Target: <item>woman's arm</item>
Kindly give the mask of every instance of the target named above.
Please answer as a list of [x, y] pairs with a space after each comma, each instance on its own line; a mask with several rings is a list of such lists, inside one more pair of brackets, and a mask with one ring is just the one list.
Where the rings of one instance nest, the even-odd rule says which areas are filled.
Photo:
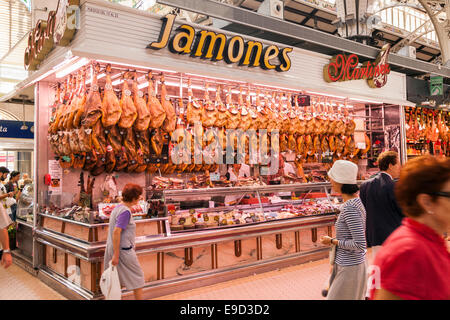
[[344, 249], [363, 252], [366, 248], [365, 230], [363, 220], [359, 214], [356, 208], [347, 210], [343, 213], [343, 217], [347, 225], [352, 236], [352, 239], [344, 240], [338, 240], [338, 247]]
[[13, 193], [9, 192], [10, 193], [6, 193], [2, 195], [0, 195], [0, 200], [2, 200], [8, 197], [12, 197], [13, 195]]
[[121, 235], [122, 229], [116, 226], [113, 232], [113, 252], [112, 265], [114, 266], [118, 264], [119, 263], [120, 247]]

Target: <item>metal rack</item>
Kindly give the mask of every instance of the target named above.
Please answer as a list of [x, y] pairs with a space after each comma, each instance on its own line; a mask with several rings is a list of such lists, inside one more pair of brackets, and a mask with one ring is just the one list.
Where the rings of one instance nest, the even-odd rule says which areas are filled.
[[[369, 135], [370, 140], [373, 146], [374, 139], [373, 138], [375, 134], [380, 133], [384, 133], [385, 131], [384, 103], [380, 105], [368, 105], [366, 108], [367, 121], [366, 122], [366, 129]], [[373, 159], [377, 157], [377, 156], [373, 147], [369, 150], [370, 155], [369, 158]], [[380, 109], [381, 117], [377, 116], [374, 116], [374, 109]]]

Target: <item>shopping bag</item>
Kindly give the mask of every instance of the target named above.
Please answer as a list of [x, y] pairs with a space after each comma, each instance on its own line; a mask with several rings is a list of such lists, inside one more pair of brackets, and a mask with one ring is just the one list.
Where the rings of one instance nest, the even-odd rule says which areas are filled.
[[6, 208], [10, 208], [12, 205], [16, 204], [16, 200], [15, 199], [11, 197], [7, 197], [5, 200], [5, 205], [8, 207]]
[[121, 300], [121, 287], [117, 269], [117, 267], [112, 265], [111, 260], [108, 267], [104, 272], [101, 277], [100, 282], [100, 288], [102, 293], [105, 297], [106, 300]]

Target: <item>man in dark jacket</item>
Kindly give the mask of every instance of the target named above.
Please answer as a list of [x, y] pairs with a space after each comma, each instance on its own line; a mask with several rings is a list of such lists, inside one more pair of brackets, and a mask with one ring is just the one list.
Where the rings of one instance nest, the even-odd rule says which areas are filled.
[[404, 217], [395, 199], [394, 190], [394, 179], [398, 179], [401, 166], [397, 152], [392, 151], [387, 151], [380, 154], [378, 158], [378, 164], [380, 171], [377, 175], [362, 184], [360, 190], [360, 198], [366, 209], [366, 233], [367, 247], [372, 248], [372, 254], [376, 254], [377, 247], [381, 246], [386, 239], [396, 228], [400, 226], [401, 222]]

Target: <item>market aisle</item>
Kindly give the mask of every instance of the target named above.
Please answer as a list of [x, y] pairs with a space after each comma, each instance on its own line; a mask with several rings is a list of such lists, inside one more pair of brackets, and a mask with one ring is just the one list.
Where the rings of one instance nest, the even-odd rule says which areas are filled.
[[251, 276], [182, 292], [155, 298], [155, 300], [323, 300], [321, 292], [329, 276], [330, 267], [327, 259], [317, 261]]
[[3, 267], [0, 267], [0, 300], [66, 300], [64, 297], [46, 285], [37, 278], [33, 276], [13, 263], [6, 271]]

